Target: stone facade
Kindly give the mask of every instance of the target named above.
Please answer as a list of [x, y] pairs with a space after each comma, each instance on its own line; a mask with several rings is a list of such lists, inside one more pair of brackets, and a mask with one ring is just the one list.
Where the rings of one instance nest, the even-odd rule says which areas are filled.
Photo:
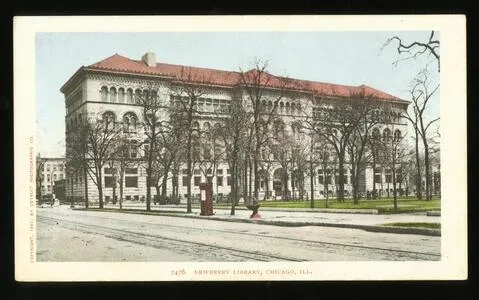
[[[141, 141], [144, 137], [144, 129], [137, 123], [141, 120], [142, 107], [134, 102], [134, 95], [148, 89], [155, 89], [166, 107], [174, 97], [170, 91], [173, 86], [179, 84], [168, 71], [169, 64], [164, 66], [164, 74], [156, 63], [154, 53], [147, 53], [139, 60], [135, 61], [116, 55], [91, 66], [81, 68], [65, 83], [61, 89], [65, 96], [66, 114], [66, 136], [80, 122], [88, 118], [97, 118], [108, 111], [123, 126], [133, 126], [131, 138]], [[231, 84], [213, 82], [208, 89], [208, 93], [203, 95], [198, 102], [199, 114], [196, 119], [199, 127], [204, 128], [214, 125], [219, 120], [215, 110], [229, 105], [232, 99], [247, 98], [245, 91]], [[277, 113], [283, 121], [286, 132], [298, 140], [303, 140], [306, 145], [309, 137], [296, 131], [292, 124], [305, 113], [311, 114], [315, 106], [310, 92], [291, 99], [284, 97], [278, 107]], [[83, 198], [85, 193], [84, 180], [88, 182], [88, 197], [90, 202], [98, 201], [98, 191], [92, 180], [77, 171], [66, 177], [66, 192], [67, 198], [72, 196], [77, 199]], [[137, 179], [129, 179], [129, 185], [124, 188], [124, 200], [143, 201], [146, 195], [146, 173], [141, 164], [125, 176]], [[261, 179], [259, 198], [281, 198], [283, 187], [278, 184], [278, 170], [282, 166], [273, 160], [268, 170], [268, 180]], [[213, 181], [213, 193], [220, 198], [230, 194], [230, 171], [227, 162], [219, 162]], [[320, 175], [314, 177], [314, 189], [315, 197], [320, 198], [333, 194], [337, 191], [333, 175], [327, 192], [320, 182]], [[397, 128], [402, 136], [406, 133], [406, 120], [399, 119], [393, 123], [378, 125], [378, 130], [382, 134], [387, 127], [393, 133]], [[360, 185], [363, 192], [373, 189], [373, 168], [368, 168], [363, 172]], [[192, 181], [192, 193], [197, 197], [200, 193], [198, 182], [206, 182], [206, 176], [195, 166]], [[184, 202], [187, 188], [184, 183], [184, 168], [181, 168], [179, 176], [179, 194]], [[399, 99], [387, 99], [394, 102], [398, 113], [407, 109], [407, 102]], [[292, 180], [288, 180], [287, 187], [293, 197], [301, 194]], [[113, 200], [113, 188], [106, 186], [104, 190], [105, 201]], [[309, 197], [310, 181], [306, 176], [303, 187], [303, 197]], [[350, 169], [346, 165], [346, 191], [351, 192]], [[270, 105], [268, 98], [274, 99], [276, 92], [273, 88], [265, 98], [264, 105]], [[103, 175], [108, 178], [108, 166], [104, 166]], [[386, 175], [381, 172], [380, 176], [384, 182]], [[168, 186], [172, 187], [172, 179], [168, 179]], [[156, 195], [156, 190], [152, 187], [152, 195]], [[316, 172], [320, 171], [320, 167], [316, 167]], [[168, 118], [165, 114], [162, 118]]]

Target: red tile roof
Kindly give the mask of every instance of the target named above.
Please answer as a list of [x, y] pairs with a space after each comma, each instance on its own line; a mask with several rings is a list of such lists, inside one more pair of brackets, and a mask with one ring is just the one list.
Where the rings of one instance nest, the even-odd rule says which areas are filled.
[[[236, 72], [205, 68], [158, 63], [154, 67], [150, 67], [141, 60], [133, 60], [123, 56], [116, 54], [89, 66], [88, 69], [94, 69], [110, 71], [133, 73], [171, 77], [182, 80], [228, 86], [234, 86], [240, 84], [240, 73]], [[353, 86], [335, 84], [295, 79], [288, 79], [287, 86], [297, 89], [314, 92], [320, 94], [338, 96], [348, 96], [359, 93], [365, 95], [370, 95], [381, 99], [403, 101], [399, 98], [365, 85]], [[283, 77], [276, 76], [268, 73], [261, 73], [262, 83], [269, 79], [268, 86], [275, 87], [281, 86]], [[257, 70], [253, 69], [244, 73], [244, 77], [246, 81], [253, 80], [257, 75]]]

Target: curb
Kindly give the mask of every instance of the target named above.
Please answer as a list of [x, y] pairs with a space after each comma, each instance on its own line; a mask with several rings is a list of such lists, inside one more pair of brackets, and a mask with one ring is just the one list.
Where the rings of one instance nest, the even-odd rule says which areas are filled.
[[[260, 211], [272, 211], [295, 212], [300, 212], [323, 213], [333, 213], [356, 214], [372, 214], [376, 215], [380, 213], [378, 209], [345, 209], [323, 208], [284, 208], [264, 207], [260, 207]], [[214, 209], [219, 210], [230, 210], [230, 207], [214, 207]], [[235, 210], [249, 210], [249, 209], [242, 207], [236, 207]], [[168, 206], [167, 208], [175, 208], [182, 209], [187, 207], [174, 207]], [[191, 208], [199, 209], [200, 207], [195, 206]], [[158, 209], [161, 211], [161, 205]], [[177, 212], [175, 211], [172, 210], [172, 212]], [[117, 208], [112, 208], [115, 209]], [[131, 208], [134, 209], [136, 208]]]
[[441, 236], [441, 230], [436, 229], [422, 228], [400, 227], [393, 226], [371, 225], [349, 224], [333, 223], [311, 222], [295, 222], [275, 221], [271, 221], [259, 219], [230, 219], [213, 216], [187, 215], [181, 214], [153, 211], [148, 212], [146, 211], [119, 210], [111, 209], [105, 210], [97, 209], [73, 208], [73, 210], [87, 210], [103, 212], [110, 212], [153, 215], [197, 219], [205, 219], [217, 221], [245, 223], [251, 223], [263, 225], [268, 225], [288, 227], [316, 226], [358, 229], [373, 232], [377, 232], [401, 234], [412, 234], [434, 236]]
[[441, 216], [441, 211], [427, 211], [426, 214], [428, 216]]

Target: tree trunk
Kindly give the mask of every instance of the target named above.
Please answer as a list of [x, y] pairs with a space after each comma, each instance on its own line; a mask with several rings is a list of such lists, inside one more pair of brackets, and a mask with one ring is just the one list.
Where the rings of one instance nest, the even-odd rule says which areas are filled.
[[113, 187], [112, 195], [113, 199], [112, 200], [113, 204], [117, 205], [116, 204], [116, 189], [115, 178], [113, 184], [114, 184]]
[[121, 210], [123, 207], [123, 172], [121, 172], [119, 176], [120, 176], [119, 183], [119, 189], [120, 195], [119, 204]]
[[149, 158], [147, 172], [146, 185], [147, 189], [146, 202], [146, 210], [149, 211], [151, 210], [151, 186], [152, 170], [152, 166], [151, 161]]
[[236, 187], [237, 183], [236, 174], [236, 159], [234, 158], [235, 154], [233, 152], [233, 158], [231, 174], [231, 196], [232, 204], [231, 208], [230, 215], [235, 215], [236, 197]]
[[87, 170], [84, 166], [83, 170], [84, 180], [84, 190], [85, 198], [84, 196], [85, 204], [85, 208], [89, 208], [88, 191], [88, 183]]
[[[254, 204], [256, 204], [258, 200], [259, 196], [259, 191], [260, 179], [258, 175], [259, 169], [258, 165], [259, 163], [260, 147], [259, 143], [257, 143], [254, 156], [254, 160], [253, 164], [254, 172], [253, 171], [254, 179], [254, 187], [253, 196]], [[250, 171], [250, 175], [251, 177], [251, 173]]]
[[337, 197], [339, 202], [344, 202], [344, 183], [343, 179], [344, 173], [344, 153], [340, 153], [340, 155], [338, 155], [339, 179], [338, 181], [339, 185], [338, 193]]
[[398, 209], [397, 198], [396, 181], [395, 163], [393, 160], [392, 180], [393, 182], [393, 195], [394, 209], [396, 210]]
[[314, 168], [312, 160], [312, 158], [311, 157], [310, 166], [310, 202], [310, 206], [313, 210], [314, 206]]
[[243, 187], [243, 195], [245, 205], [247, 203], [248, 189], [247, 181], [248, 175], [247, 177], [248, 171], [248, 165], [245, 158], [245, 161], [243, 165], [244, 169], [243, 172], [242, 176], [243, 175], [242, 181]]
[[73, 191], [74, 191], [73, 186], [73, 181], [74, 183], [73, 178], [73, 177], [72, 175], [71, 181], [71, 185], [70, 190], [71, 188], [71, 206], [74, 206], [74, 202]]
[[[250, 159], [249, 164], [249, 169], [248, 186], [249, 184], [248, 195], [249, 199], [252, 199], [252, 195], [253, 195], [255, 191], [254, 190], [255, 188], [253, 184], [253, 177], [254, 167], [254, 163], [253, 161], [253, 166], [251, 161]], [[256, 204], [256, 200], [257, 199], [253, 198], [253, 204]], [[256, 178], [254, 180], [256, 183]]]
[[424, 146], [424, 153], [425, 159], [424, 163], [425, 167], [426, 189], [426, 199], [431, 201], [432, 197], [431, 184], [431, 180], [429, 154], [429, 149], [427, 141], [424, 138], [423, 142]]
[[325, 173], [326, 177], [325, 175], [324, 182], [324, 189], [326, 196], [325, 207], [328, 208], [329, 208], [329, 187], [328, 180], [327, 182], [328, 177], [327, 173]]
[[421, 166], [419, 154], [419, 138], [417, 130], [415, 130], [415, 146], [416, 166], [416, 171], [417, 169], [416, 178], [416, 184], [417, 196], [419, 200], [422, 200], [422, 185], [421, 170]]
[[97, 179], [98, 188], [99, 194], [99, 208], [102, 209], [104, 207], [103, 198], [102, 178], [102, 174], [101, 169], [100, 167], [99, 175]]
[[[191, 187], [192, 171], [192, 160], [191, 155], [192, 139], [191, 130], [188, 134], [187, 145], [187, 213], [191, 213], [192, 211], [192, 201], [191, 197], [192, 191]], [[191, 124], [190, 127], [191, 128]]]

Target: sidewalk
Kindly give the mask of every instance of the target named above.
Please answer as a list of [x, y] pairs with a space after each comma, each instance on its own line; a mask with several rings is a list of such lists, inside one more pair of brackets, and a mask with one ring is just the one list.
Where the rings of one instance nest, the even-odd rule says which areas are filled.
[[[251, 211], [239, 205], [236, 209], [234, 217], [230, 215], [230, 208], [213, 208], [213, 216], [201, 216], [199, 207], [192, 207], [192, 213], [186, 213], [186, 205], [152, 205], [152, 214], [165, 215], [176, 217], [181, 217], [207, 219], [222, 221], [237, 222], [245, 222], [281, 226], [325, 226], [361, 229], [371, 231], [380, 232], [410, 234], [417, 234], [439, 236], [441, 234], [439, 229], [388, 226], [383, 224], [402, 222], [441, 223], [441, 216], [428, 216], [425, 212], [421, 214], [388, 214], [384, 215], [360, 213], [340, 213], [336, 212], [332, 213], [328, 213], [320, 211], [301, 211], [290, 209], [273, 209], [259, 208], [260, 219], [250, 219]], [[139, 210], [144, 210], [146, 205], [136, 204], [124, 205], [124, 210], [132, 209]], [[119, 209], [118, 205], [106, 204], [105, 209]]]

